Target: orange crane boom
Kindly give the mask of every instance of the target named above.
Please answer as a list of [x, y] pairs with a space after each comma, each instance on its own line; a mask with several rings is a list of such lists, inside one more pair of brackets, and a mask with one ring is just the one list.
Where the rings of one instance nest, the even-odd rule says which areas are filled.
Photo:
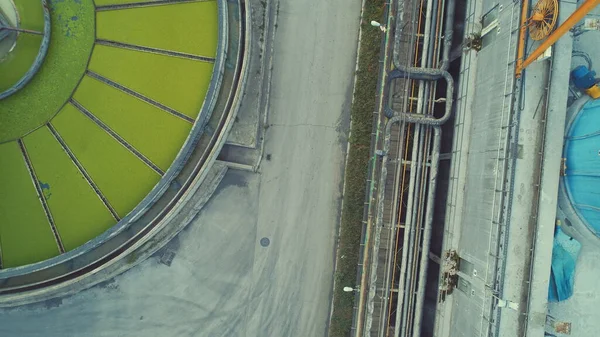
[[521, 29], [516, 69], [516, 76], [518, 79], [521, 75], [523, 70], [540, 56], [551, 46], [557, 41], [577, 23], [582, 19], [593, 9], [600, 3], [600, 0], [587, 0], [569, 16], [569, 18], [562, 24], [523, 61], [522, 61], [524, 53], [525, 43], [525, 36], [524, 31], [527, 25], [522, 18], [527, 16], [527, 0], [523, 5]]

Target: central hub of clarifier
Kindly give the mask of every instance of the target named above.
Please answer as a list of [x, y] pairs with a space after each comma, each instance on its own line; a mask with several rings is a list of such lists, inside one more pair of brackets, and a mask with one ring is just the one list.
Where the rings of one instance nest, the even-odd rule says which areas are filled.
[[18, 22], [17, 21], [18, 17], [16, 8], [14, 4], [11, 0], [0, 0], [0, 62], [2, 62], [15, 47], [18, 33], [15, 31], [8, 28], [12, 27], [16, 27]]
[[0, 63], [2, 71], [0, 75], [0, 99], [8, 97], [22, 88], [32, 79], [39, 69], [45, 57], [50, 40], [50, 16], [48, 7], [45, 1], [34, 2], [20, 0], [16, 3], [11, 0], [0, 0]]

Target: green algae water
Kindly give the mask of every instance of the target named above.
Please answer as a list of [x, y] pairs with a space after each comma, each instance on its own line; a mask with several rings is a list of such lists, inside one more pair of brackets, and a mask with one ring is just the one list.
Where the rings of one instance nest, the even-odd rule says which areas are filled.
[[[217, 43], [217, 6], [216, 1], [182, 3], [175, 6], [155, 6], [98, 12], [97, 38], [165, 50], [176, 51], [200, 56], [215, 57]], [[155, 24], [158, 22], [164, 22], [169, 24]], [[113, 27], [122, 27], [118, 31]]]
[[0, 144], [0, 157], [2, 161], [0, 179], [2, 190], [0, 194], [0, 243], [2, 251], [3, 267], [11, 267], [36, 262], [59, 254], [50, 228], [47, 224], [45, 216], [18, 145], [15, 141], [10, 143]]
[[193, 118], [197, 116], [200, 110], [210, 83], [213, 64], [194, 60], [108, 46], [99, 45], [94, 48], [94, 52], [88, 69], [156, 101]]
[[[74, 97], [76, 101], [84, 106], [93, 114], [100, 119], [165, 172], [172, 162], [191, 129], [191, 124], [179, 118], [167, 113], [152, 105], [136, 98], [93, 78], [86, 76], [82, 81]], [[106, 98], [102, 100], [97, 100], [98, 96]]]
[[74, 249], [94, 237], [100, 234], [114, 224], [114, 220], [111, 215], [67, 155], [53, 136], [47, 127], [43, 127], [26, 136], [24, 141], [43, 193], [52, 212], [52, 216], [63, 243], [67, 251]]
[[150, 190], [158, 181], [160, 177], [119, 143], [82, 114], [72, 105], [68, 103], [52, 122], [53, 125], [69, 146], [71, 150], [85, 168], [100, 189], [117, 211], [121, 217], [125, 216]]
[[[207, 0], [138, 6], [136, 0], [59, 0], [49, 0], [52, 32], [48, 53], [39, 71], [27, 85], [16, 93], [0, 101], [0, 248], [2, 269], [34, 263], [60, 255], [59, 245], [66, 251], [75, 249], [105, 232], [133, 210], [161, 179], [161, 172], [167, 171], [185, 142], [202, 107], [213, 76], [219, 31], [218, 24], [217, 2]], [[40, 36], [20, 34], [10, 62], [0, 62], [0, 88], [24, 72], [34, 50], [39, 49]], [[21, 26], [40, 30], [39, 15], [32, 12], [38, 0], [14, 0], [22, 13], [31, 13]], [[95, 8], [99, 6], [132, 4], [126, 8]]]

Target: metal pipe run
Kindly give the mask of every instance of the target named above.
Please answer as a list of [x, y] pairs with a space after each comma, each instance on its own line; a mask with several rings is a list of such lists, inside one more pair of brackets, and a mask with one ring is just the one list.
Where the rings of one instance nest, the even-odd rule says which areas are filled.
[[[396, 313], [395, 321], [396, 327], [394, 336], [399, 337], [400, 329], [397, 327], [400, 325], [401, 315], [403, 314], [404, 290], [406, 279], [407, 262], [408, 258], [409, 248], [408, 250], [410, 232], [414, 231], [411, 220], [408, 219], [412, 205], [411, 188], [414, 184], [409, 184], [409, 200], [407, 207], [408, 212], [405, 224], [401, 262], [400, 269], [400, 277], [398, 285], [398, 293]], [[392, 124], [399, 121], [405, 121], [401, 116], [397, 116], [390, 119], [387, 125], [391, 127]], [[412, 168], [410, 173], [412, 181], [414, 181], [414, 170]], [[386, 134], [389, 130], [386, 127]]]
[[[418, 289], [416, 293], [417, 299], [416, 306], [414, 312], [415, 320], [413, 324], [413, 336], [420, 336], [420, 329], [425, 291], [425, 284], [429, 259], [428, 256], [433, 225], [435, 190], [436, 190], [439, 168], [439, 159], [441, 144], [441, 126], [432, 126], [433, 132], [433, 146], [431, 156], [429, 178], [428, 194], [426, 199], [427, 205], [424, 230], [423, 235], [423, 246], [419, 269], [420, 268]], [[407, 255], [410, 249], [403, 249], [403, 259], [404, 273], [401, 272], [401, 279], [398, 288], [398, 302], [396, 312], [397, 317], [396, 324], [399, 323], [400, 314], [403, 310], [403, 297], [405, 282], [402, 278], [408, 268], [406, 263]], [[388, 153], [390, 144], [391, 132], [391, 128], [394, 123], [405, 122], [402, 116], [396, 116], [387, 121], [386, 125], [384, 147], [384, 156], [382, 165], [384, 168], [388, 161]], [[409, 233], [405, 233], [404, 238], [404, 248], [409, 244]], [[395, 336], [399, 336], [400, 330], [405, 331], [397, 326], [395, 330]], [[385, 176], [380, 178], [384, 182]], [[378, 223], [382, 220], [378, 218]], [[406, 227], [405, 231], [409, 230]]]
[[[393, 287], [393, 282], [392, 278], [395, 274], [396, 268], [395, 258], [398, 247], [396, 240], [389, 240], [388, 247], [387, 262], [385, 267], [384, 282], [383, 289], [389, 289]], [[378, 198], [378, 209], [376, 221], [378, 229], [383, 227], [383, 226], [384, 198]], [[384, 186], [387, 178], [387, 169], [388, 155], [385, 155], [382, 161], [380, 181], [380, 186]], [[387, 331], [389, 315], [386, 311], [379, 323], [379, 332]], [[399, 132], [400, 132], [398, 149], [404, 148], [404, 143], [407, 129], [401, 126]], [[391, 309], [390, 296], [384, 296], [382, 307], [384, 309]], [[391, 213], [394, 218], [397, 214], [398, 209], [400, 209], [402, 201], [399, 203], [395, 203]], [[395, 221], [392, 220], [391, 225], [393, 228], [392, 236], [396, 237], [399, 226], [396, 226]], [[398, 168], [395, 173], [394, 182], [399, 182], [402, 170]], [[398, 188], [402, 185], [399, 183], [394, 184], [394, 195], [397, 195], [403, 192]], [[407, 165], [405, 163], [399, 162], [399, 167]], [[394, 261], [394, 263], [389, 263], [390, 261]]]
[[429, 183], [427, 200], [428, 200], [425, 218], [425, 225], [423, 233], [423, 244], [420, 265], [420, 273], [418, 282], [417, 299], [415, 307], [415, 320], [413, 326], [413, 336], [420, 336], [422, 316], [425, 293], [425, 288], [429, 258], [430, 241], [432, 233], [434, 210], [434, 205], [433, 201], [435, 198], [438, 175], [439, 167], [439, 159], [441, 144], [441, 131], [440, 127], [434, 127], [433, 148], [430, 162]]
[[[415, 244], [417, 232], [419, 224], [417, 221], [417, 211], [418, 207], [414, 207], [419, 203], [414, 201], [419, 193], [421, 186], [415, 182], [420, 181], [422, 151], [421, 150], [423, 139], [423, 134], [421, 131], [422, 125], [416, 124], [414, 138], [418, 140], [413, 145], [412, 158], [416, 158], [411, 168], [410, 175], [407, 209], [407, 214], [405, 236], [410, 227], [408, 245], [408, 249], [403, 245], [403, 253], [406, 252], [408, 257], [406, 262], [403, 261], [401, 267], [401, 278], [405, 275], [405, 280], [399, 288], [401, 292], [400, 298], [404, 299], [404, 294], [412, 295], [412, 291], [402, 291], [405, 284], [412, 285], [412, 274], [408, 271], [412, 271], [413, 267]], [[402, 320], [402, 324], [399, 330], [396, 326], [396, 331], [401, 333], [404, 337], [406, 329], [409, 314], [408, 309], [409, 306], [401, 306]]]
[[[422, 144], [421, 125], [428, 119], [432, 117], [426, 117], [422, 112], [423, 104], [418, 104], [416, 113], [400, 113], [406, 123], [416, 123], [414, 137], [415, 141], [413, 144], [411, 159], [418, 165], [411, 167], [410, 171], [408, 197], [407, 204], [407, 211], [403, 241], [403, 245], [400, 269], [400, 275], [398, 287], [399, 291], [398, 294], [394, 334], [395, 337], [404, 336], [406, 332], [407, 319], [408, 313], [408, 306], [404, 305], [405, 295], [409, 295], [405, 288], [406, 284], [411, 284], [411, 275], [408, 271], [412, 269], [413, 255], [411, 253], [414, 249], [416, 230], [417, 225], [416, 220], [416, 208], [414, 205], [415, 194], [419, 192], [415, 182], [419, 171], [418, 166], [420, 163], [419, 156], [422, 154], [418, 147]], [[394, 64], [396, 69], [388, 74], [390, 80], [401, 77], [427, 81], [437, 80], [441, 75], [441, 69], [435, 69], [425, 68], [427, 65], [423, 63], [423, 68], [417, 67], [407, 67], [401, 64], [396, 56], [400, 39], [402, 32], [402, 25], [395, 32]], [[432, 5], [432, 0], [428, 0], [427, 3], [423, 48], [424, 57], [421, 58], [427, 61], [427, 53], [429, 45]], [[423, 96], [423, 86], [420, 85], [417, 98], [418, 102], [422, 102]], [[396, 113], [386, 104], [385, 111], [386, 115], [396, 115]], [[402, 17], [398, 17], [397, 23], [402, 22]]]
[[[438, 174], [439, 156], [441, 140], [441, 126], [450, 118], [452, 111], [454, 87], [454, 81], [451, 75], [447, 70], [449, 66], [449, 58], [452, 41], [454, 17], [455, 0], [448, 0], [446, 8], [443, 58], [439, 68], [428, 68], [429, 64], [425, 64], [423, 68], [415, 67], [408, 67], [402, 64], [399, 57], [401, 35], [404, 24], [402, 19], [403, 11], [398, 9], [397, 15], [393, 57], [395, 69], [388, 74], [390, 80], [398, 78], [405, 78], [424, 81], [436, 81], [444, 78], [446, 82], [446, 103], [444, 115], [438, 118], [420, 113], [396, 112], [388, 106], [384, 107], [386, 115], [393, 116], [386, 126], [386, 142], [384, 146], [388, 145], [388, 137], [392, 124], [398, 122], [410, 123], [418, 125], [415, 135], [417, 141], [413, 148], [413, 161], [423, 152], [418, 150], [422, 144], [421, 134], [421, 125], [431, 126], [434, 130], [434, 136], [429, 175], [428, 194], [426, 200], [425, 225], [423, 231], [423, 247], [418, 269], [418, 280], [415, 309], [412, 313], [415, 318], [413, 324], [412, 335], [416, 337], [420, 335], [425, 288], [428, 264], [428, 256], [433, 223], [433, 218], [435, 191]], [[407, 283], [413, 284], [415, 280], [411, 280], [407, 272], [412, 266], [413, 259], [408, 256], [413, 250], [408, 246], [419, 245], [419, 241], [415, 242], [415, 231], [418, 224], [415, 220], [413, 200], [415, 191], [414, 182], [417, 169], [412, 168], [409, 187], [407, 210], [408, 210], [403, 242], [400, 276], [396, 313], [396, 325], [394, 336], [406, 335], [407, 313], [410, 308], [404, 303]], [[425, 29], [430, 32], [432, 1], [428, 0]], [[424, 59], [428, 60], [429, 54], [424, 54]], [[419, 95], [419, 103], [423, 95]], [[425, 46], [428, 46], [428, 42], [424, 41]], [[407, 296], [413, 296], [412, 291]], [[383, 151], [387, 155], [387, 148]]]
[[[442, 78], [446, 80], [447, 85], [446, 94], [445, 111], [443, 116], [439, 118], [416, 113], [402, 112], [398, 114], [403, 115], [407, 122], [411, 123], [435, 126], [439, 126], [445, 123], [450, 118], [453, 103], [454, 81], [451, 74], [442, 69], [410, 67], [405, 67], [404, 70], [398, 68], [391, 71], [388, 76], [390, 80], [401, 78], [409, 78], [417, 80], [436, 81]], [[386, 115], [390, 116], [399, 115], [392, 109], [386, 105], [385, 110]]]
[[448, 0], [446, 10], [444, 33], [444, 48], [442, 62], [439, 68], [428, 69], [426, 68], [415, 68], [407, 67], [401, 63], [400, 48], [401, 41], [400, 36], [403, 30], [405, 24], [402, 18], [404, 13], [403, 8], [403, 4], [399, 4], [397, 13], [396, 14], [396, 24], [394, 40], [393, 57], [393, 64], [396, 69], [407, 72], [413, 79], [415, 74], [425, 74], [431, 70], [438, 70], [447, 71], [450, 62], [449, 59], [452, 42], [455, 7], [455, 0]]
[[[410, 136], [415, 136], [412, 151], [410, 177], [405, 176], [409, 184], [406, 197], [408, 205], [404, 227], [403, 242], [400, 267], [400, 281], [397, 287], [393, 281], [396, 276], [396, 255], [392, 258], [391, 250], [387, 260], [394, 264], [394, 272], [389, 266], [385, 267], [383, 288], [390, 292], [390, 287], [397, 289], [396, 328], [394, 333], [397, 337], [401, 330], [403, 337], [414, 335], [414, 324], [422, 324], [422, 309], [413, 310], [415, 306], [421, 308], [421, 287], [416, 283], [424, 277], [421, 273], [428, 267], [423, 265], [422, 254], [430, 255], [422, 249], [421, 240], [430, 242], [432, 224], [426, 224], [431, 211], [425, 204], [434, 205], [430, 181], [437, 178], [437, 167], [434, 171], [436, 176], [431, 176], [431, 165], [426, 163], [432, 159], [439, 160], [439, 147], [432, 146], [432, 128], [434, 133], [433, 137], [440, 137], [442, 124], [450, 118], [454, 85], [453, 78], [447, 71], [452, 40], [452, 19], [446, 19], [445, 28], [446, 34], [443, 39], [444, 53], [440, 55], [440, 32], [444, 15], [454, 16], [454, 2], [449, 2], [447, 12], [443, 14], [444, 0], [427, 0], [427, 8], [423, 10], [425, 0], [421, 0], [421, 15], [419, 15], [419, 31], [424, 27], [422, 56], [415, 53], [414, 58], [421, 60], [421, 68], [400, 66], [386, 75], [392, 78], [409, 77], [407, 83], [412, 83], [414, 94], [415, 81], [421, 81], [418, 91], [416, 113], [403, 114], [393, 117], [394, 111], [384, 108], [384, 112], [391, 117], [386, 126], [384, 137], [376, 219], [375, 223], [374, 242], [372, 248], [375, 256], [379, 250], [379, 239], [383, 226], [385, 195], [392, 126], [401, 121], [401, 136], [399, 148], [402, 149]], [[436, 82], [443, 79], [447, 82], [446, 100], [447, 104], [443, 118], [434, 118], [431, 114], [434, 105]], [[377, 291], [376, 274], [377, 264], [373, 262], [371, 283], [368, 287], [367, 315], [372, 315]], [[390, 302], [389, 312], [381, 316], [379, 337], [388, 336], [389, 329], [383, 329], [392, 318], [391, 302], [387, 296], [380, 296], [385, 309]], [[372, 317], [367, 317], [361, 336], [370, 336], [371, 331]], [[397, 16], [401, 22], [404, 3], [397, 2]], [[393, 231], [397, 250], [400, 239], [395, 227]], [[394, 46], [398, 45], [400, 30], [395, 35]], [[438, 68], [434, 68], [441, 55], [444, 59]], [[408, 100], [404, 100], [404, 111], [409, 110]], [[421, 26], [421, 17], [426, 17], [425, 25]], [[397, 62], [398, 47], [393, 50]], [[403, 153], [408, 156], [408, 146]], [[386, 81], [386, 87], [391, 87], [390, 82]], [[414, 123], [412, 135], [409, 130]], [[412, 18], [416, 18], [416, 9]], [[429, 44], [435, 42], [434, 47]], [[430, 153], [436, 149], [437, 153]], [[430, 227], [427, 233], [426, 226]]]
[[[420, 337], [423, 314], [423, 308], [427, 278], [431, 239], [433, 227], [433, 220], [435, 204], [434, 202], [436, 193], [441, 147], [441, 127], [433, 127], [433, 145], [428, 144], [425, 147], [425, 154], [429, 153], [429, 149], [431, 145], [431, 156], [429, 159], [429, 172], [427, 186], [427, 194], [426, 201], [422, 199], [421, 204], [426, 203], [424, 226], [422, 236], [421, 259], [419, 265], [419, 277], [417, 282], [416, 299], [414, 309], [415, 312], [412, 331], [412, 335]], [[448, 58], [451, 47], [452, 35], [446, 32], [446, 36], [444, 37], [443, 60], [441, 67], [447, 68], [449, 64]], [[430, 109], [434, 108], [432, 102], [435, 98], [433, 91], [430, 100]], [[446, 96], [453, 96], [453, 87], [450, 92], [446, 91]], [[452, 27], [445, 26], [446, 31], [452, 29]], [[431, 129], [427, 127], [427, 134], [430, 134]], [[454, 12], [452, 7], [451, 14], [453, 18]], [[430, 66], [435, 66], [435, 63], [429, 63]], [[434, 49], [437, 50], [437, 41]], [[436, 87], [436, 82], [431, 85]], [[440, 31], [436, 26], [436, 32]], [[437, 25], [437, 22], [431, 24]], [[434, 56], [432, 52], [430, 56]]]
[[[407, 112], [399, 112], [409, 123], [432, 125], [443, 125], [450, 117], [453, 103], [454, 81], [451, 75], [447, 70], [450, 64], [449, 58], [452, 41], [455, 5], [455, 0], [448, 0], [446, 8], [446, 12], [444, 34], [444, 48], [441, 66], [437, 68], [408, 67], [402, 64], [400, 58], [400, 53], [401, 34], [403, 30], [404, 24], [402, 19], [403, 11], [400, 6], [397, 13], [396, 27], [393, 54], [393, 61], [395, 68], [389, 73], [390, 79], [395, 78], [403, 78], [432, 81], [437, 81], [443, 77], [447, 81], [446, 100], [446, 107], [444, 115], [440, 118], [431, 117]], [[398, 114], [386, 104], [385, 110], [386, 116], [393, 116]], [[431, 11], [431, 7], [429, 7], [427, 12]]]
[[444, 35], [443, 52], [442, 63], [439, 68], [445, 71], [448, 70], [450, 63], [450, 54], [452, 46], [452, 41], [454, 33], [454, 26], [455, 6], [456, 8], [455, 0], [448, 0], [447, 2], [445, 20]]

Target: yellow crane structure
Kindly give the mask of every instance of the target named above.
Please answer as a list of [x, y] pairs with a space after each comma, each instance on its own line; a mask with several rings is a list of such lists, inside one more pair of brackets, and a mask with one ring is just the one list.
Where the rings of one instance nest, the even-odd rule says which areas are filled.
[[[551, 46], [600, 3], [600, 0], [585, 0], [582, 5], [573, 12], [566, 21], [559, 26], [555, 31], [551, 32], [558, 16], [558, 5], [556, 0], [539, 0], [533, 10], [532, 16], [528, 18], [528, 0], [524, 0], [522, 8], [519, 42], [516, 66], [516, 78], [520, 77], [524, 69], [539, 57]], [[529, 26], [532, 39], [536, 40], [540, 40], [548, 36], [533, 52], [524, 59], [526, 32]]]

